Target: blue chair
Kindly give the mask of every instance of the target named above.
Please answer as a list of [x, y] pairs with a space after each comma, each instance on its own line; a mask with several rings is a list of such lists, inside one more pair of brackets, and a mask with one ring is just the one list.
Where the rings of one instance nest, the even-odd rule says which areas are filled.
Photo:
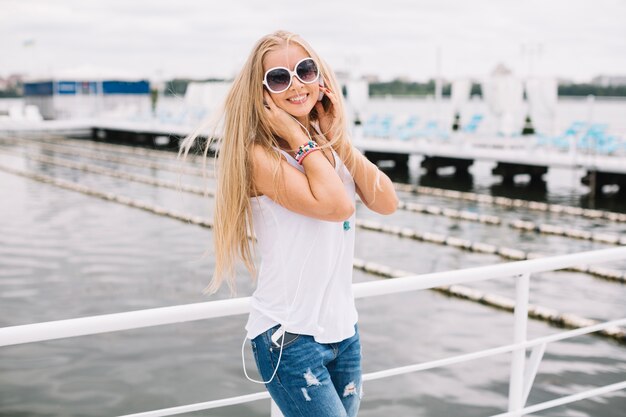
[[597, 152], [603, 154], [613, 154], [617, 152], [619, 148], [620, 144], [618, 138], [614, 136], [605, 136], [603, 141], [597, 144], [596, 149]]
[[379, 120], [374, 130], [374, 136], [380, 138], [389, 138], [390, 136], [393, 123], [393, 115], [387, 115], [383, 116], [383, 118]]
[[416, 136], [418, 132], [418, 125], [419, 117], [415, 115], [411, 115], [404, 124], [399, 125], [395, 126], [392, 135], [395, 138], [404, 141]]
[[580, 138], [578, 139], [577, 146], [580, 149], [595, 152], [599, 149], [597, 148], [606, 141], [606, 134], [605, 134], [607, 126], [606, 124], [591, 124], [588, 128]]
[[438, 122], [433, 120], [429, 120], [426, 124], [423, 130], [427, 135], [431, 135], [437, 132], [439, 128], [438, 126]]
[[438, 122], [434, 120], [428, 120], [424, 127], [416, 132], [416, 136], [421, 137], [434, 138], [438, 138], [446, 140], [451, 136], [444, 130], [440, 128]]
[[570, 126], [566, 129], [565, 134], [570, 135], [577, 135], [581, 133], [588, 125], [586, 122], [578, 121], [573, 121]]
[[477, 113], [477, 114], [472, 115], [472, 116], [467, 124], [466, 124], [462, 127], [462, 131], [466, 133], [475, 133], [479, 125], [483, 118], [482, 114]]
[[372, 114], [363, 125], [363, 132], [364, 136], [374, 136], [377, 124], [378, 124], [378, 117], [380, 117], [376, 114]]
[[544, 135], [540, 133], [537, 134], [536, 145], [541, 146], [553, 147], [559, 150], [568, 150], [571, 142], [578, 139], [582, 132], [587, 126], [586, 122], [574, 121], [567, 127], [563, 133], [555, 137]]
[[381, 116], [377, 114], [373, 114], [365, 123], [363, 126], [363, 130], [364, 136], [374, 137], [381, 138], [387, 138], [390, 136], [392, 125], [393, 120], [393, 116], [389, 115]]

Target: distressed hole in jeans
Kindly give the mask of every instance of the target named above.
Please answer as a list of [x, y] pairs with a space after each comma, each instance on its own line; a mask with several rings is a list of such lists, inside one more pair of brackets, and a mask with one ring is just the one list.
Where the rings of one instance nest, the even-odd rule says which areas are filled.
[[303, 374], [307, 384], [307, 387], [319, 385], [321, 385], [321, 384], [314, 374], [312, 372], [310, 368], [308, 368], [306, 373]]
[[311, 400], [310, 396], [309, 396], [306, 388], [301, 388], [301, 390], [303, 394], [306, 401], [311, 401]]
[[352, 395], [356, 395], [357, 393], [356, 384], [353, 382], [355, 381], [352, 381], [346, 385], [344, 389], [343, 396], [344, 397], [346, 397]]

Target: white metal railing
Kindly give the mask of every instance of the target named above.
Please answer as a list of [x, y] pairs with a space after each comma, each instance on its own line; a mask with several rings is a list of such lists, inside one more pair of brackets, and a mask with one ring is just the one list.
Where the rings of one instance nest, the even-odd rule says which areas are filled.
[[[433, 288], [441, 286], [479, 281], [509, 276], [516, 278], [516, 293], [514, 343], [507, 345], [433, 361], [384, 370], [363, 375], [364, 382], [448, 365], [509, 352], [513, 352], [510, 379], [508, 412], [492, 417], [507, 417], [520, 416], [626, 388], [626, 381], [605, 386], [531, 406], [525, 407], [529, 392], [547, 344], [553, 342], [626, 324], [626, 318], [585, 327], [527, 341], [527, 316], [530, 274], [539, 272], [552, 271], [577, 265], [626, 260], [626, 246], [567, 255], [435, 273], [363, 283], [353, 285], [355, 297], [360, 298]], [[0, 346], [4, 346], [124, 330], [243, 314], [248, 312], [250, 297], [239, 298], [72, 319], [0, 328]], [[269, 398], [267, 391], [251, 394], [128, 415], [124, 417], [165, 416], [249, 402]], [[526, 353], [527, 348], [532, 349], [528, 367], [525, 371]], [[281, 416], [280, 412], [272, 402], [272, 417]]]

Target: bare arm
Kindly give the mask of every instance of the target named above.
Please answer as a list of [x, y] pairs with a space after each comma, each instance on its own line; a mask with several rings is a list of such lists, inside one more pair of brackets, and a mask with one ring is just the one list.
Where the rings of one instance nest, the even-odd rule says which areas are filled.
[[[399, 200], [392, 182], [387, 175], [380, 171], [376, 165], [370, 161], [359, 151], [350, 144], [346, 144], [351, 148], [349, 152], [356, 154], [357, 162], [355, 165], [354, 177], [357, 193], [365, 205], [370, 209], [375, 212], [386, 215], [394, 213], [397, 208]], [[376, 185], [376, 179], [379, 174], [379, 178], [380, 189]], [[349, 157], [346, 166], [351, 169]]]
[[330, 221], [343, 221], [352, 215], [355, 209], [354, 204], [348, 196], [341, 180], [328, 160], [324, 157], [320, 151], [313, 152], [304, 159], [303, 164], [305, 170], [304, 174], [281, 158], [279, 168], [283, 181], [276, 183], [274, 176], [275, 161], [260, 145], [255, 145], [253, 149], [253, 179], [256, 190], [290, 210], [314, 218]]
[[[281, 158], [279, 169], [279, 176], [283, 181], [275, 183], [275, 162], [266, 149], [259, 145], [253, 145], [253, 181], [256, 191], [266, 195], [273, 200], [290, 210], [307, 216], [330, 221], [341, 221], [350, 217], [355, 212], [354, 203], [346, 193], [343, 183], [331, 164], [320, 151], [312, 152], [302, 161], [305, 172], [304, 174]], [[274, 132], [289, 143], [291, 148], [296, 149], [301, 145], [305, 144], [309, 139], [299, 125], [297, 121], [283, 110], [277, 107], [268, 93], [264, 92], [267, 104], [266, 114]]]
[[[362, 154], [348, 142], [343, 142], [335, 145], [339, 154], [348, 156], [344, 162], [350, 171], [354, 173], [353, 177], [355, 182], [357, 193], [365, 205], [371, 210], [381, 214], [392, 214], [397, 209], [398, 203], [398, 199], [392, 183], [388, 176], [381, 172], [376, 165], [371, 162]], [[334, 118], [334, 113], [338, 98], [328, 87], [321, 87], [333, 105], [326, 111], [320, 102], [315, 105], [319, 116], [320, 125], [321, 131], [330, 133], [330, 126]], [[355, 156], [356, 164], [352, 167], [351, 155]], [[377, 178], [379, 178], [379, 183], [380, 187], [377, 186]], [[340, 151], [345, 149], [345, 153]]]

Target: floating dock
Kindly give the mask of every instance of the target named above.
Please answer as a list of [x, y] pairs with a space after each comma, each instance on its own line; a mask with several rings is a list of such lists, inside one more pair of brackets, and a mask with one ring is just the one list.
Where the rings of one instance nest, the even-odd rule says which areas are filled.
[[[578, 169], [586, 171], [580, 182], [591, 188], [593, 193], [600, 195], [605, 185], [617, 185], [621, 193], [626, 192], [626, 154], [621, 156], [571, 151], [561, 152], [545, 147], [536, 145], [536, 140], [531, 136], [516, 138], [499, 137], [485, 138], [460, 134], [449, 139], [415, 139], [406, 141], [355, 136], [353, 144], [373, 162], [392, 161], [397, 169], [408, 169], [409, 157], [413, 155], [422, 157], [421, 165], [429, 175], [438, 175], [438, 169], [453, 167], [457, 177], [469, 177], [469, 169], [476, 161], [495, 162], [492, 174], [502, 177], [502, 184], [512, 184], [517, 175], [530, 175], [530, 184], [544, 183], [543, 176], [552, 168]], [[82, 137], [113, 143], [128, 143], [159, 148], [178, 149], [178, 141], [194, 131], [188, 126], [163, 124], [157, 121], [134, 121], [86, 119], [85, 120], [47, 121], [27, 123], [0, 123], [0, 134], [43, 133]]]
[[407, 165], [410, 154], [424, 157], [421, 164], [428, 174], [435, 175], [440, 168], [454, 167], [456, 176], [462, 177], [469, 175], [469, 168], [476, 161], [494, 162], [498, 164], [493, 168], [492, 173], [502, 177], [503, 183], [512, 183], [516, 175], [529, 175], [532, 183], [543, 182], [543, 176], [552, 168], [579, 169], [586, 170], [586, 175], [580, 182], [594, 188], [595, 192], [600, 193], [604, 185], [618, 185], [621, 193], [626, 190], [626, 155], [620, 156], [605, 155], [579, 152], [558, 152], [545, 147], [536, 146], [533, 137], [516, 138], [512, 141], [507, 138], [497, 138], [487, 141], [474, 141], [472, 137], [461, 136], [447, 140], [426, 140], [404, 141], [370, 138], [366, 137], [354, 140], [354, 144], [373, 162], [392, 159], [398, 168]]

